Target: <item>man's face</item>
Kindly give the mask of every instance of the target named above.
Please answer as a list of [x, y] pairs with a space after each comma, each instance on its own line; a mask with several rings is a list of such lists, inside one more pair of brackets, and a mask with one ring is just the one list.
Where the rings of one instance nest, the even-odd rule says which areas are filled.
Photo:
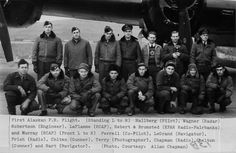
[[156, 36], [153, 34], [149, 34], [148, 39], [149, 43], [151, 44], [155, 43], [156, 39]]
[[109, 74], [111, 79], [114, 80], [118, 77], [118, 72], [116, 71], [110, 71]]
[[80, 69], [78, 69], [78, 74], [79, 72], [80, 76], [82, 79], [87, 77], [88, 73], [88, 71], [82, 68]]
[[80, 35], [80, 31], [78, 30], [76, 30], [72, 32], [74, 40], [75, 39], [79, 39]]
[[202, 40], [203, 41], [207, 41], [208, 39], [208, 34], [204, 34], [200, 35], [200, 36]]
[[132, 34], [132, 30], [127, 30], [125, 31], [124, 32], [124, 36], [129, 39], [130, 38]]
[[59, 75], [61, 71], [61, 69], [59, 67], [54, 70], [50, 70], [50, 72], [54, 78], [57, 78]]
[[172, 66], [167, 66], [166, 69], [166, 71], [168, 75], [172, 75], [174, 72], [175, 68]]
[[138, 69], [139, 74], [140, 76], [144, 76], [144, 75], [147, 70], [148, 69], [144, 66], [140, 66]]
[[18, 68], [18, 72], [22, 75], [24, 75], [28, 73], [28, 68], [29, 70], [28, 64], [20, 64]]
[[53, 28], [51, 24], [47, 25], [44, 26], [44, 31], [46, 34], [50, 34]]
[[190, 71], [189, 71], [191, 76], [195, 76], [196, 74], [196, 69], [192, 68], [191, 67]]
[[113, 33], [114, 32], [110, 31], [103, 34], [105, 34], [105, 39], [108, 40], [110, 39], [113, 34]]
[[179, 33], [172, 33], [171, 38], [171, 39], [173, 43], [177, 43], [179, 39]]
[[217, 74], [219, 77], [223, 76], [224, 72], [225, 72], [225, 68], [221, 67], [217, 68], [216, 69]]

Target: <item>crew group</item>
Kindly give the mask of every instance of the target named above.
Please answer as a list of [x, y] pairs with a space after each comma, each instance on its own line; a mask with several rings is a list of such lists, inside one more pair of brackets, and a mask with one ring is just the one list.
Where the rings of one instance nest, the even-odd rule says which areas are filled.
[[[226, 106], [230, 104], [233, 87], [232, 79], [224, 66], [216, 62], [216, 57], [215, 44], [208, 39], [208, 29], [204, 28], [199, 29], [199, 39], [194, 42], [190, 52], [186, 47], [179, 39], [179, 34], [176, 30], [171, 33], [171, 41], [163, 47], [156, 43], [157, 36], [154, 31], [150, 31], [147, 38], [148, 42], [141, 49], [137, 40], [132, 34], [132, 25], [125, 25], [121, 28], [125, 35], [117, 42], [110, 26], [105, 27], [101, 40], [97, 43], [94, 62], [95, 70], [99, 75], [98, 81], [91, 72], [93, 60], [92, 50], [89, 42], [80, 36], [80, 29], [76, 27], [72, 27], [72, 39], [65, 44], [63, 60], [62, 43], [52, 30], [53, 26], [51, 22], [45, 20], [44, 27], [44, 31], [36, 40], [33, 49], [32, 60], [34, 72], [38, 74], [38, 82], [36, 83], [33, 77], [28, 74], [29, 64], [22, 58], [18, 63], [18, 71], [8, 75], [4, 82], [4, 88], [9, 114], [16, 114], [16, 105], [20, 105], [21, 114], [25, 115], [34, 110], [40, 109], [38, 103], [34, 100], [37, 94], [41, 110], [40, 116], [48, 115], [47, 108], [55, 108], [61, 115], [66, 106], [81, 115], [85, 105], [88, 109], [87, 114], [92, 117], [95, 116], [97, 106], [106, 114], [110, 114], [112, 107], [117, 108], [117, 114], [127, 113], [129, 116], [133, 115], [138, 108], [144, 113], [148, 113], [152, 106], [159, 114], [180, 112], [178, 113], [185, 114], [187, 110], [187, 103], [191, 101], [192, 105], [190, 111], [194, 114], [202, 114], [206, 109], [210, 113], [216, 112], [215, 103], [219, 104], [219, 111], [222, 112], [226, 111]], [[64, 71], [60, 68], [64, 59]]]

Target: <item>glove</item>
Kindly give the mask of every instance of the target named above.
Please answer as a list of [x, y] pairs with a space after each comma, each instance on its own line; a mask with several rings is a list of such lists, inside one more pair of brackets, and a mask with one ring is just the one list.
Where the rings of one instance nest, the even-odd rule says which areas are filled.
[[65, 71], [65, 76], [66, 74], [69, 78], [70, 76], [70, 72], [68, 67], [64, 67]]
[[38, 69], [37, 62], [33, 62], [33, 71], [36, 73], [38, 73]]

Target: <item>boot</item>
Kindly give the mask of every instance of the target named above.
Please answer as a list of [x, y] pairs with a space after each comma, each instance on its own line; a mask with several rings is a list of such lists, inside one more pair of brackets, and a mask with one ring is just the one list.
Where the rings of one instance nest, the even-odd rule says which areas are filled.
[[215, 104], [214, 103], [209, 105], [211, 106], [209, 110], [209, 114], [217, 112], [215, 110]]
[[220, 112], [225, 112], [226, 110], [226, 106], [224, 105], [220, 105], [219, 113]]
[[56, 108], [58, 112], [58, 114], [63, 114], [63, 111], [65, 107], [65, 105], [57, 104]]
[[103, 113], [107, 115], [111, 114], [111, 112], [110, 107], [106, 107], [102, 109]]
[[38, 115], [41, 116], [46, 116], [48, 114], [47, 110], [42, 110], [40, 114]]

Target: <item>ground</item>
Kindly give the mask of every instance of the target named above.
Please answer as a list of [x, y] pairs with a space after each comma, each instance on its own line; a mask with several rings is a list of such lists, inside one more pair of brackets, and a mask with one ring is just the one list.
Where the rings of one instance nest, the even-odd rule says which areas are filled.
[[[0, 60], [0, 106], [0, 114], [8, 114], [6, 102], [4, 94], [2, 87], [3, 82], [7, 75], [8, 74], [11, 72], [15, 71], [17, 67], [17, 63], [15, 62], [6, 63], [5, 60]], [[161, 116], [165, 117], [191, 117], [218, 118], [232, 118], [236, 117], [236, 89], [234, 89], [234, 93], [232, 97], [232, 103], [231, 105], [227, 107], [227, 112], [223, 113], [206, 114], [200, 115], [193, 115], [189, 113], [185, 114], [186, 115], [174, 114], [166, 114]], [[57, 111], [55, 110], [49, 110], [49, 115], [52, 116], [76, 116], [76, 114], [75, 113], [70, 111], [68, 107], [65, 108], [65, 113], [62, 115], [57, 114]], [[160, 118], [160, 115], [156, 113], [153, 111], [152, 111], [148, 114], [142, 114], [136, 113], [138, 114], [134, 116], [140, 116], [153, 117], [158, 115]], [[234, 87], [236, 87], [236, 70], [234, 69], [229, 69], [233, 78], [234, 83]], [[29, 73], [36, 78], [36, 74], [33, 72], [32, 68], [32, 64], [30, 64], [30, 68]], [[29, 114], [35, 116], [37, 115], [41, 112], [39, 111], [35, 111]], [[101, 110], [98, 110], [97, 112], [97, 116], [106, 116], [102, 114]], [[17, 114], [20, 114], [19, 107], [17, 107]], [[117, 116], [115, 114], [111, 116]], [[85, 110], [84, 113], [85, 114], [86, 114]], [[121, 116], [125, 116], [127, 115], [123, 115]], [[28, 60], [29, 62], [31, 61], [29, 60]]]

